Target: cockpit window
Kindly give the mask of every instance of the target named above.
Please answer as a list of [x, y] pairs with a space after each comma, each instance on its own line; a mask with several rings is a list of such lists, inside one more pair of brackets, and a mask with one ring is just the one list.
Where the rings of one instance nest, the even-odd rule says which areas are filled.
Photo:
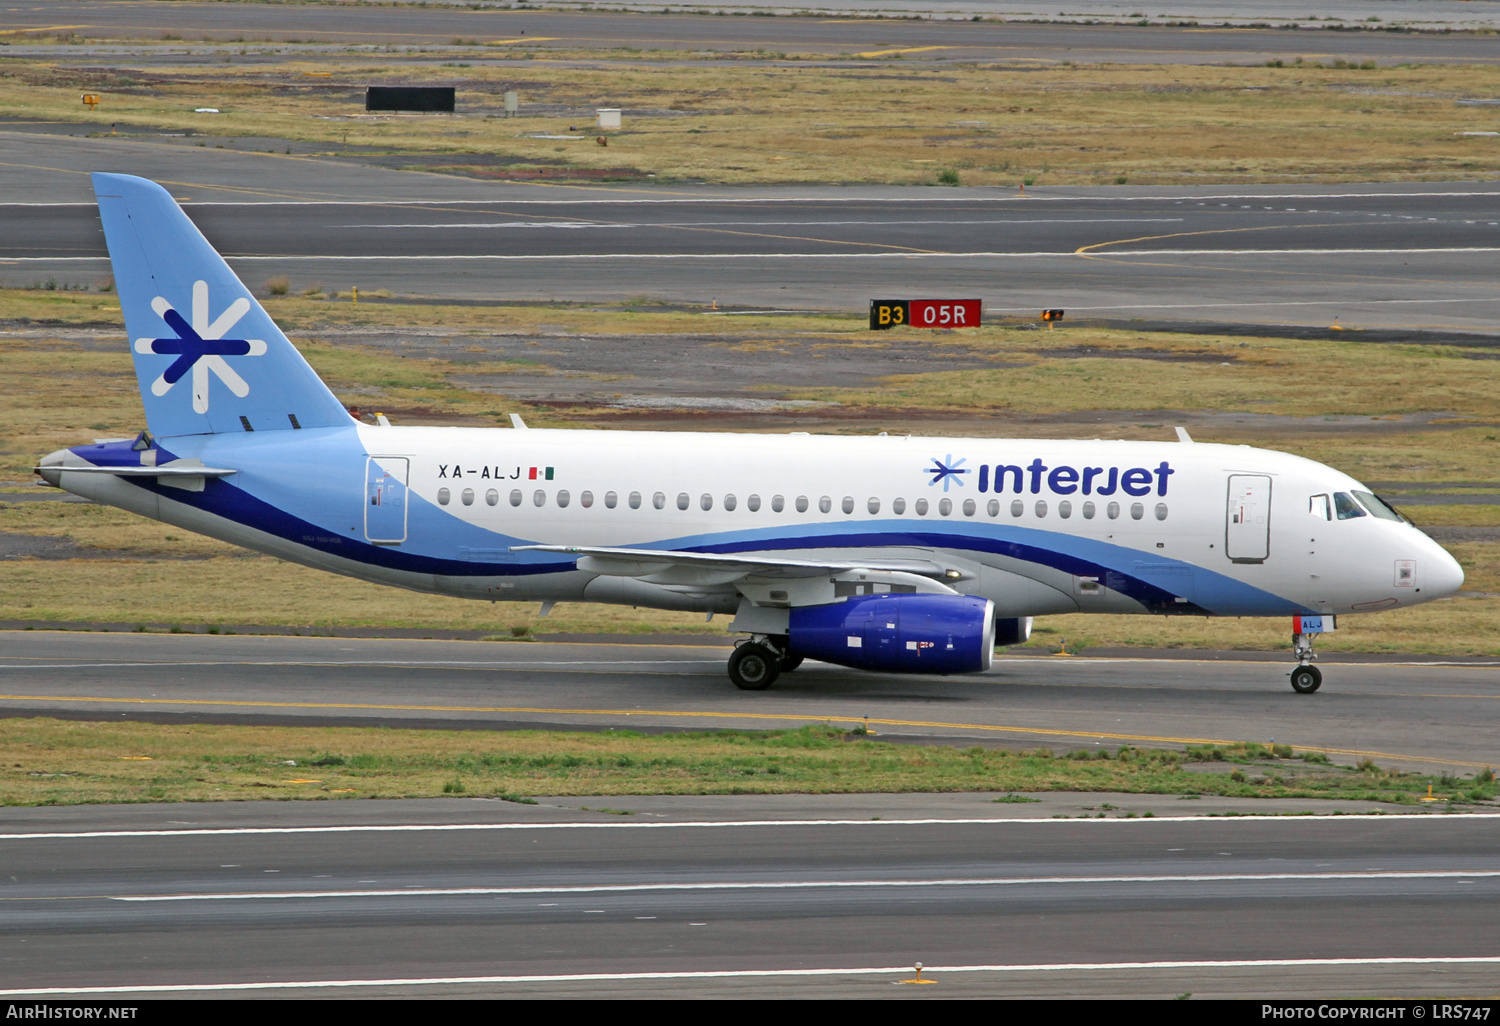
[[1334, 501], [1337, 519], [1342, 520], [1347, 520], [1367, 516], [1366, 512], [1358, 505], [1350, 494], [1343, 492], [1335, 492]]
[[1400, 522], [1406, 522], [1406, 518], [1391, 507], [1377, 496], [1367, 491], [1356, 490], [1352, 493], [1370, 513], [1379, 518]]
[[1332, 520], [1332, 509], [1329, 494], [1318, 494], [1309, 497], [1309, 513], [1315, 517], [1325, 520]]

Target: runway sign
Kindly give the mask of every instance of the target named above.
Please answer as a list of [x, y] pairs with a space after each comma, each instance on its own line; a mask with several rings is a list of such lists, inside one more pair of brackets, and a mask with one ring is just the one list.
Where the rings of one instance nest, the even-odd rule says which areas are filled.
[[455, 112], [455, 87], [375, 87], [367, 87], [366, 111]]
[[930, 328], [978, 327], [981, 319], [981, 301], [977, 299], [957, 300], [872, 300], [870, 306], [870, 330], [883, 330], [903, 325]]

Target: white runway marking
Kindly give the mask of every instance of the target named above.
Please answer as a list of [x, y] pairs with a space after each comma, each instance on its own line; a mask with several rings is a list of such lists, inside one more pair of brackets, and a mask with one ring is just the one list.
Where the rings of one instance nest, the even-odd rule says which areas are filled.
[[1261, 882], [1356, 880], [1444, 880], [1500, 877], [1500, 870], [1465, 871], [1455, 870], [1383, 871], [1307, 873], [1143, 875], [910, 879], [878, 880], [767, 881], [504, 887], [430, 888], [281, 892], [227, 892], [213, 893], [109, 896], [109, 900], [139, 903], [239, 900], [277, 900], [327, 898], [365, 898], [403, 896], [518, 896], [572, 894], [615, 894], [680, 892], [906, 888], [994, 887], [1065, 885]]
[[429, 667], [471, 667], [483, 669], [535, 669], [570, 666], [585, 667], [660, 666], [678, 669], [694, 665], [720, 666], [720, 660], [627, 660], [555, 661], [537, 660], [518, 662], [452, 660], [273, 660], [243, 659], [214, 661], [137, 661], [57, 664], [51, 663], [23, 664], [0, 664], [0, 670], [33, 670], [103, 668], [150, 668], [159, 670], [175, 667], [273, 666], [341, 666], [364, 667], [389, 666]]
[[[231, 262], [276, 261], [353, 261], [368, 262], [465, 261], [576, 261], [651, 260], [890, 260], [1071, 258], [1193, 256], [1338, 255], [1359, 256], [1500, 253], [1499, 247], [1364, 248], [1218, 249], [1166, 249], [1108, 250], [1077, 254], [1073, 250], [1039, 251], [920, 251], [799, 253], [795, 252], [697, 253], [661, 253], [627, 252], [574, 254], [413, 254], [231, 255], [225, 258]], [[90, 257], [5, 257], [0, 263], [107, 263], [108, 256]], [[834, 242], [829, 245], [855, 244]]]
[[[555, 983], [820, 977], [888, 975], [908, 976], [913, 970], [910, 966], [641, 972], [540, 975], [511, 975], [234, 983], [56, 987], [0, 990], [0, 996], [22, 998], [75, 994], [132, 994], [253, 991], [288, 989], [301, 990], [331, 988], [474, 985], [479, 984], [538, 984]], [[1363, 957], [1337, 958], [1216, 960], [927, 966], [922, 971], [929, 976], [946, 973], [1084, 972], [1282, 968], [1500, 965], [1500, 956], [1467, 956], [1463, 957]]]
[[[1241, 200], [1267, 201], [1356, 199], [1363, 200], [1500, 197], [1500, 190], [1312, 193], [1191, 193], [1136, 196], [1059, 194], [1036, 191], [1026, 193], [989, 191], [984, 194], [927, 195], [915, 202], [909, 195], [869, 197], [813, 195], [750, 197], [683, 196], [654, 198], [622, 197], [607, 188], [598, 188], [595, 197], [574, 199], [491, 198], [477, 199], [250, 200], [188, 201], [190, 206], [356, 206], [360, 207], [481, 206], [596, 206], [600, 204], [654, 206], [667, 205], [844, 204], [899, 205], [906, 208], [917, 204], [1068, 203], [1151, 203]], [[93, 210], [98, 204], [91, 202], [24, 202], [0, 204], [0, 209], [7, 207], [85, 207]], [[197, 187], [214, 189], [210, 183], [197, 183]]]
[[1351, 814], [1332, 817], [1272, 815], [1156, 817], [1102, 819], [973, 818], [763, 820], [759, 821], [595, 822], [356, 825], [289, 827], [249, 827], [113, 830], [61, 832], [24, 832], [0, 834], [0, 840], [60, 840], [118, 838], [286, 835], [303, 834], [465, 832], [553, 830], [633, 830], [732, 829], [778, 827], [852, 827], [881, 828], [897, 826], [1012, 825], [1054, 826], [1083, 824], [1093, 826], [1201, 823], [1230, 824], [1253, 822], [1260, 828], [1268, 819], [1287, 824], [1303, 824], [1360, 821], [1408, 824], [1418, 817], [1426, 825], [1467, 823], [1500, 819], [1500, 813], [1467, 813], [1459, 815], [1429, 816], [1421, 814]]

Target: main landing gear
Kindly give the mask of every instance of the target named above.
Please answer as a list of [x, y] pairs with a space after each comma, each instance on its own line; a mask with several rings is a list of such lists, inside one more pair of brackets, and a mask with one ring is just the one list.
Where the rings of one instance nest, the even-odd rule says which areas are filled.
[[804, 658], [791, 652], [784, 637], [755, 636], [738, 643], [728, 662], [728, 673], [732, 682], [741, 690], [764, 690], [770, 687], [781, 673], [794, 671]]
[[1293, 690], [1302, 694], [1309, 694], [1317, 691], [1322, 682], [1322, 675], [1319, 669], [1310, 663], [1314, 657], [1313, 646], [1313, 635], [1308, 633], [1293, 633], [1293, 651], [1299, 664], [1290, 674], [1290, 680]]

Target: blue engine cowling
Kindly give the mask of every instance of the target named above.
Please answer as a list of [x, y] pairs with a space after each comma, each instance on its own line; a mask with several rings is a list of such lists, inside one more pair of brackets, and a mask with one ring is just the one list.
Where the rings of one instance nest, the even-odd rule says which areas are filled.
[[982, 598], [954, 595], [902, 594], [854, 597], [842, 603], [794, 608], [789, 613], [789, 646], [793, 654], [861, 669], [903, 673], [948, 674], [974, 672], [990, 668], [993, 655], [995, 623], [993, 602]]

